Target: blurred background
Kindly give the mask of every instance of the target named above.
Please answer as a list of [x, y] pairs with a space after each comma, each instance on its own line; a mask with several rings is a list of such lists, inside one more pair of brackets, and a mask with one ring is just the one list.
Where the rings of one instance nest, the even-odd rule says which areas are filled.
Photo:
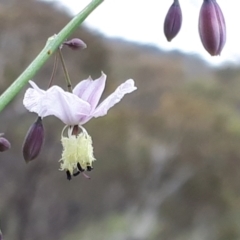
[[[91, 74], [93, 78], [99, 77], [102, 69], [108, 76], [107, 86], [104, 97], [110, 93], [122, 82], [129, 78], [135, 79], [138, 90], [126, 96], [122, 102], [109, 111], [108, 115], [102, 118], [95, 119], [84, 125], [93, 139], [96, 160], [94, 170], [90, 173], [91, 181], [80, 176], [68, 181], [64, 172], [58, 171], [62, 148], [60, 142], [61, 131], [64, 126], [60, 121], [52, 117], [43, 120], [46, 134], [44, 147], [39, 157], [28, 165], [24, 162], [21, 151], [22, 142], [29, 127], [36, 120], [36, 115], [28, 112], [22, 105], [23, 95], [27, 85], [9, 106], [0, 114], [1, 130], [12, 143], [12, 149], [0, 155], [0, 226], [6, 240], [50, 240], [54, 239], [65, 240], [160, 240], [240, 240], [240, 149], [239, 145], [240, 139], [240, 70], [238, 65], [223, 64], [217, 67], [212, 66], [197, 55], [187, 55], [178, 51], [167, 51], [154, 46], [130, 42], [115, 38], [108, 38], [85, 26], [74, 33], [73, 37], [79, 37], [87, 43], [88, 48], [82, 52], [63, 49], [70, 76], [74, 85]], [[56, 3], [38, 2], [31, 0], [0, 0], [0, 93], [4, 91], [29, 64], [44, 46], [47, 38], [58, 32], [71, 19], [65, 9], [57, 7]], [[34, 79], [40, 87], [47, 88], [53, 65], [53, 58], [47, 62]], [[64, 86], [64, 76], [60, 65], [55, 80], [58, 85]]]

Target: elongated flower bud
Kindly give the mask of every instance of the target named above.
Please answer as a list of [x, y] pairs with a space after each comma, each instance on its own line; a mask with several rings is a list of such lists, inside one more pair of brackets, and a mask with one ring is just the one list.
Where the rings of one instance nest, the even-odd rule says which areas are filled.
[[11, 144], [10, 143], [6, 138], [2, 137], [3, 135], [4, 134], [0, 134], [0, 152], [3, 152], [11, 148]]
[[213, 56], [220, 55], [221, 52], [225, 44], [226, 40], [226, 29], [225, 20], [222, 12], [216, 0], [204, 0], [200, 11], [199, 20], [199, 32], [202, 43], [204, 47], [209, 54]]
[[81, 50], [87, 48], [86, 42], [85, 44], [81, 39], [75, 38], [72, 39], [63, 43], [65, 45], [69, 47], [73, 50]]
[[43, 144], [44, 138], [44, 130], [42, 122], [42, 120], [39, 116], [35, 123], [33, 123], [31, 127], [29, 129], [23, 144], [23, 156], [25, 160], [27, 163], [31, 161], [36, 158], [39, 154]]
[[164, 25], [164, 33], [166, 37], [169, 42], [177, 35], [180, 30], [182, 22], [182, 14], [179, 2], [178, 0], [174, 0], [173, 4], [171, 5], [165, 18]]
[[0, 240], [3, 240], [3, 236], [1, 230], [0, 231]]

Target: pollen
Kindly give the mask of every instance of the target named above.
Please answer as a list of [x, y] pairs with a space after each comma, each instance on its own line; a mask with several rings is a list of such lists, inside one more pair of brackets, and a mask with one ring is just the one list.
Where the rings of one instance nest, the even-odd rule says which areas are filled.
[[71, 175], [72, 175], [75, 169], [79, 171], [79, 163], [83, 171], [92, 168], [92, 163], [96, 160], [94, 157], [93, 152], [92, 139], [91, 137], [84, 128], [82, 128], [82, 132], [77, 135], [74, 135], [68, 134], [68, 137], [66, 137], [62, 136], [61, 140], [63, 147], [62, 157], [60, 160], [61, 164], [60, 166], [60, 170], [65, 171], [69, 171]]

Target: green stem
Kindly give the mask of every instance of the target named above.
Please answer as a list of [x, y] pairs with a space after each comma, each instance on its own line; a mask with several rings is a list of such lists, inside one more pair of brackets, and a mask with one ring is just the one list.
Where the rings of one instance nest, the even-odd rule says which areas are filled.
[[64, 73], [66, 82], [67, 83], [67, 87], [69, 92], [72, 92], [72, 87], [70, 78], [68, 72], [67, 67], [66, 67], [62, 52], [60, 48], [58, 50], [60, 58], [61, 63], [63, 68]]
[[40, 53], [18, 78], [12, 83], [0, 97], [0, 113], [7, 105], [19, 92], [22, 88], [40, 69], [44, 64], [56, 50], [78, 27], [91, 13], [95, 9], [105, 0], [92, 0], [89, 4], [64, 27], [59, 33], [47, 42], [47, 43]]

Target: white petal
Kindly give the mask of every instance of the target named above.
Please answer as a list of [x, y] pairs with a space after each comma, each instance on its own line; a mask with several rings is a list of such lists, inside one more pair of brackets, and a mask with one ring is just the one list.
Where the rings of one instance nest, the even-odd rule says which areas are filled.
[[93, 114], [93, 117], [98, 117], [106, 115], [109, 109], [119, 102], [124, 96], [125, 94], [130, 93], [137, 89], [134, 85], [134, 81], [131, 79], [128, 80], [122, 84], [109, 96], [97, 107]]
[[39, 88], [38, 87], [34, 82], [30, 81], [29, 80], [30, 85], [34, 88], [31, 88], [27, 89], [26, 93], [25, 93], [23, 101], [23, 105], [31, 112], [35, 112], [36, 113], [40, 116], [43, 117], [43, 113], [41, 107], [42, 106], [38, 103], [41, 103], [46, 93], [47, 92]]
[[31, 88], [26, 91], [23, 102], [24, 106], [31, 112], [36, 112], [39, 116], [44, 117], [51, 115], [54, 115], [68, 125], [74, 125], [79, 123], [80, 119], [84, 116], [89, 115], [91, 109], [90, 104], [80, 99], [75, 95], [71, 93], [65, 91], [57, 86], [53, 86], [46, 91], [40, 89], [36, 86], [31, 85], [35, 88]]
[[33, 88], [39, 92], [40, 93], [44, 94], [46, 91], [39, 88], [34, 82], [30, 80], [29, 83], [32, 87]]
[[90, 76], [87, 80], [84, 80], [80, 82], [80, 83], [76, 85], [77, 86], [73, 89], [73, 93], [83, 100], [88, 102], [91, 106], [93, 112], [94, 111], [100, 99], [102, 94], [105, 87], [106, 77], [106, 76], [102, 71], [102, 73], [101, 77], [95, 80], [92, 80]]

